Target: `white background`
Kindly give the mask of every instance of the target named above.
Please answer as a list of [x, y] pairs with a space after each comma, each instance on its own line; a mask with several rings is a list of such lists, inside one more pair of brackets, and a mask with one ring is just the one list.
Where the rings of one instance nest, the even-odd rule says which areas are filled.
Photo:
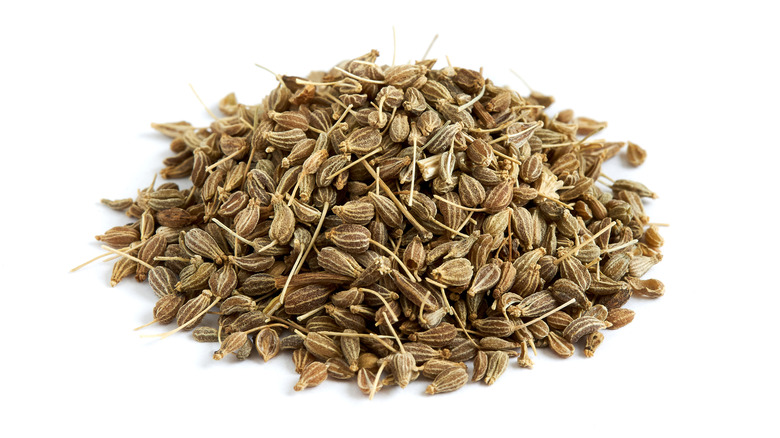
[[[260, 3], [65, 2], [4, 4], [0, 18], [2, 160], [2, 319], [1, 422], [4, 436], [159, 436], [250, 435], [290, 433], [393, 435], [510, 433], [519, 436], [775, 435], [778, 383], [775, 315], [778, 307], [777, 133], [778, 120], [777, 11], [771, 2], [440, 2], [292, 2]], [[652, 221], [667, 222], [665, 260], [648, 274], [666, 282], [667, 295], [657, 300], [632, 299], [627, 306], [638, 312], [632, 325], [610, 332], [594, 358], [585, 359], [579, 351], [567, 361], [540, 352], [533, 370], [519, 369], [515, 362], [493, 387], [474, 384], [450, 395], [424, 396], [425, 382], [382, 391], [369, 403], [352, 383], [332, 381], [302, 393], [292, 392], [296, 377], [288, 354], [264, 364], [256, 355], [244, 362], [211, 360], [212, 344], [197, 344], [185, 333], [158, 342], [140, 338], [130, 329], [150, 320], [154, 297], [149, 288], [129, 278], [113, 289], [108, 286], [109, 264], [97, 263], [73, 275], [67, 270], [101, 252], [93, 236], [128, 219], [99, 205], [98, 199], [134, 196], [136, 189], [147, 186], [169, 152], [167, 140], [149, 128], [149, 123], [184, 120], [203, 125], [210, 120], [187, 86], [191, 82], [210, 107], [232, 90], [243, 103], [257, 103], [275, 84], [272, 76], [253, 66], [257, 62], [281, 73], [303, 75], [377, 48], [388, 65], [393, 55], [392, 25], [397, 31], [396, 62], [419, 59], [435, 34], [440, 34], [430, 56], [483, 71], [497, 83], [528, 91], [508, 70], [517, 70], [534, 88], [557, 97], [556, 110], [574, 108], [578, 114], [609, 122], [605, 138], [638, 142], [650, 153], [645, 165], [634, 171], [617, 159], [604, 169], [608, 175], [643, 181], [661, 196], [647, 207]]]

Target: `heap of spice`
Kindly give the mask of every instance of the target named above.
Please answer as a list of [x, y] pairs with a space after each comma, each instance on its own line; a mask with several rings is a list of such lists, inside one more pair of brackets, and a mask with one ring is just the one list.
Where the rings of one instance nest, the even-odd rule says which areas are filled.
[[[299, 377], [295, 391], [315, 386], [327, 379], [353, 380], [370, 398], [385, 385], [405, 386], [420, 377], [431, 380], [427, 394], [455, 391], [469, 382], [495, 383], [515, 356], [520, 367], [530, 368], [537, 349], [548, 348], [561, 357], [572, 357], [578, 344], [590, 358], [604, 339], [603, 329], [618, 329], [633, 321], [634, 312], [623, 307], [632, 296], [655, 298], [665, 293], [661, 281], [640, 278], [661, 259], [662, 236], [644, 213], [643, 199], [657, 196], [640, 182], [610, 179], [601, 173], [602, 163], [618, 154], [624, 143], [590, 139], [607, 124], [575, 115], [571, 109], [547, 115], [554, 98], [534, 91], [527, 97], [484, 78], [481, 71], [448, 66], [436, 71], [434, 59], [407, 65], [379, 66], [375, 50], [330, 69], [303, 77], [276, 75], [278, 86], [258, 105], [240, 104], [232, 93], [218, 103], [223, 116], [201, 129], [184, 122], [151, 125], [174, 140], [160, 176], [167, 179], [190, 178], [189, 189], [172, 182], [139, 190], [137, 198], [102, 202], [136, 220], [133, 224], [111, 228], [97, 238], [116, 260], [111, 277], [112, 287], [128, 275], [149, 283], [157, 298], [151, 322], [179, 326], [159, 337], [189, 329], [197, 341], [218, 344], [212, 358], [219, 360], [232, 353], [239, 361], [256, 353], [266, 361], [289, 349]], [[633, 165], [641, 164], [647, 152], [630, 142], [626, 159]]]

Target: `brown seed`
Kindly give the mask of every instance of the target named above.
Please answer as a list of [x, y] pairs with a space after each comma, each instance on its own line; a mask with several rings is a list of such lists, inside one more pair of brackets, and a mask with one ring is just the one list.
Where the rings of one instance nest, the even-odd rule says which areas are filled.
[[473, 275], [473, 268], [469, 260], [464, 258], [456, 258], [445, 262], [437, 268], [431, 271], [431, 277], [435, 280], [450, 286], [468, 286]]
[[286, 313], [290, 315], [302, 315], [322, 306], [326, 303], [330, 294], [334, 287], [322, 285], [312, 284], [288, 292], [284, 301], [284, 308]]
[[637, 167], [641, 165], [646, 160], [647, 153], [644, 149], [634, 143], [629, 141], [628, 144], [626, 156], [628, 162], [633, 166]]
[[608, 329], [614, 330], [623, 327], [633, 321], [635, 314], [633, 310], [622, 308], [618, 308], [610, 310], [608, 315], [606, 321], [612, 324]]
[[447, 369], [438, 374], [434, 380], [426, 389], [426, 394], [433, 394], [451, 392], [461, 388], [467, 383], [468, 379], [467, 371], [463, 368], [455, 366]]
[[565, 358], [571, 357], [574, 353], [575, 349], [573, 344], [556, 333], [551, 331], [549, 335], [548, 334], [550, 348], [559, 356]]
[[308, 364], [303, 370], [298, 381], [294, 387], [294, 391], [300, 391], [307, 388], [314, 387], [326, 380], [328, 375], [328, 367], [325, 363], [316, 361]]
[[374, 217], [375, 211], [374, 204], [363, 201], [350, 201], [341, 206], [336, 206], [331, 210], [342, 219], [345, 223], [352, 224], [367, 225]]
[[363, 226], [354, 224], [342, 224], [331, 229], [325, 233], [325, 237], [340, 249], [351, 254], [357, 254], [365, 252], [368, 248], [370, 244], [371, 234], [369, 230]]
[[484, 380], [487, 385], [492, 385], [506, 370], [508, 366], [509, 357], [507, 353], [503, 351], [495, 351], [487, 354], [489, 358]]
[[503, 210], [509, 205], [513, 197], [513, 188], [514, 184], [511, 180], [507, 180], [493, 187], [487, 195], [485, 200], [482, 204], [488, 214], [493, 214]]
[[486, 374], [489, 360], [488, 356], [485, 351], [479, 350], [474, 360], [474, 369], [471, 380], [475, 382], [482, 380]]
[[447, 345], [457, 334], [456, 327], [449, 323], [442, 323], [437, 326], [429, 330], [421, 332], [414, 333], [409, 336], [409, 339], [414, 342], [418, 342], [429, 345], [433, 347], [442, 347]]
[[563, 332], [563, 337], [569, 342], [574, 343], [584, 336], [588, 335], [598, 330], [604, 329], [606, 327], [603, 321], [593, 316], [583, 316], [572, 321]]
[[592, 357], [595, 353], [595, 352], [599, 345], [603, 342], [604, 336], [602, 333], [597, 331], [588, 335], [586, 339], [586, 343], [584, 353], [586, 357]]
[[279, 334], [275, 330], [268, 328], [264, 328], [259, 331], [255, 337], [255, 347], [265, 362], [276, 356], [281, 350], [281, 344]]
[[315, 357], [320, 360], [326, 360], [332, 357], [336, 357], [341, 356], [341, 352], [337, 344], [330, 338], [324, 335], [322, 335], [316, 332], [309, 332], [305, 339], [304, 344], [305, 348]]
[[236, 351], [240, 348], [246, 343], [247, 339], [247, 333], [243, 332], [236, 332], [231, 334], [224, 339], [223, 340], [219, 350], [216, 351], [213, 355], [213, 360], [221, 360], [226, 354], [231, 353]]

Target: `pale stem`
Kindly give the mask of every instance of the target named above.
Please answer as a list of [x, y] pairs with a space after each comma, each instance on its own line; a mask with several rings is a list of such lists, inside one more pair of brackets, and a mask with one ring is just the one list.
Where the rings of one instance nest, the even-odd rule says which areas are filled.
[[417, 281], [414, 276], [405, 265], [397, 255], [392, 251], [380, 243], [372, 239], [368, 241], [384, 251], [392, 257], [401, 267], [405, 272], [409, 278], [413, 282]]
[[159, 256], [154, 258], [155, 261], [179, 261], [187, 263], [191, 262], [191, 260], [189, 259], [184, 258], [180, 257], [171, 257]]
[[[417, 138], [415, 135], [413, 142], [413, 155], [412, 170], [410, 190], [408, 205], [411, 208], [414, 199], [413, 195], [415, 183], [415, 175], [417, 163]], [[434, 40], [435, 42], [435, 37]]]
[[290, 326], [286, 324], [281, 323], [278, 323], [274, 324], [267, 324], [248, 330], [243, 333], [248, 334], [250, 334], [261, 330], [266, 328], [281, 327], [286, 329], [290, 329]]
[[326, 86], [338, 85], [343, 83], [343, 80], [330, 82], [316, 82], [300, 79], [302, 78], [297, 78], [295, 83], [302, 85]]
[[295, 332], [300, 336], [304, 338], [307, 336], [300, 332], [308, 333], [309, 330], [292, 321], [290, 321], [271, 315], [267, 315], [270, 320], [279, 322], [284, 324], [288, 324], [291, 327], [293, 327]]
[[[315, 241], [322, 227], [327, 211], [329, 207], [329, 203], [325, 202], [323, 206], [323, 210], [320, 219], [310, 242], [302, 256], [301, 260], [305, 260], [314, 244]], [[287, 279], [284, 287], [279, 297], [280, 304], [284, 304], [284, 299], [286, 295], [286, 291], [293, 276], [297, 274], [300, 269], [302, 265], [302, 262], [297, 264], [293, 269]]]
[[219, 120], [219, 119], [204, 102], [195, 90], [191, 83], [189, 85], [192, 91], [195, 95], [197, 99], [211, 117], [215, 120]]
[[604, 173], [600, 173], [600, 177], [602, 177], [606, 179], [612, 183], [613, 183], [616, 181], [605, 174]]
[[423, 304], [420, 306], [418, 320], [422, 323], [426, 323], [427, 325], [427, 320], [424, 319], [423, 314], [424, 308], [428, 298], [430, 295], [430, 290], [426, 290], [426, 293], [423, 300], [422, 299]]
[[86, 262], [82, 263], [82, 264], [71, 269], [70, 272], [74, 272], [93, 262], [109, 255], [114, 254], [111, 252], [106, 252]]
[[385, 321], [399, 345], [400, 350], [402, 354], [405, 354], [406, 352], [403, 345], [394, 328], [390, 322], [389, 321], [389, 317], [388, 319], [387, 313], [383, 313], [383, 317]]
[[[501, 131], [505, 129], [510, 125], [522, 119], [525, 116], [521, 114], [513, 119], [508, 121], [497, 127], [489, 129], [471, 128], [468, 130], [471, 132], [483, 133], [487, 133]], [[538, 108], [543, 109], [545, 106], [537, 105], [524, 105], [519, 107], [519, 109]]]
[[429, 144], [430, 144], [443, 134], [444, 130], [451, 122], [452, 121], [448, 120], [437, 130], [436, 134], [427, 141], [420, 149], [425, 150]]
[[393, 42], [393, 54], [391, 66], [395, 66], [396, 56], [396, 46], [397, 48], [396, 39], [396, 31], [394, 26], [392, 26]]
[[365, 288], [359, 288], [357, 289], [365, 293], [366, 292], [372, 293], [372, 294], [376, 295], [387, 309], [388, 311], [392, 313], [392, 309], [390, 308], [389, 303], [385, 300], [383, 296], [377, 292], [373, 290]]
[[422, 58], [423, 62], [426, 59], [428, 55], [434, 44], [438, 38], [439, 35], [437, 33], [433, 38], [431, 42], [425, 52]]
[[542, 126], [543, 126], [543, 122], [539, 121], [533, 126], [525, 129], [519, 132], [512, 134], [508, 134], [495, 139], [489, 142], [489, 144], [492, 144], [515, 137], [520, 136], [526, 133], [534, 130]]
[[523, 84], [532, 92], [535, 91], [518, 73], [511, 69], [510, 68], [510, 72], [514, 75], [519, 79], [520, 79]]
[[382, 136], [386, 135], [385, 134], [390, 128], [397, 111], [397, 107], [392, 109], [393, 110], [389, 119], [386, 125], [386, 126], [381, 133]]
[[[254, 65], [266, 71], [271, 74], [276, 78], [278, 82], [284, 86], [284, 83], [280, 75], [274, 72], [268, 68], [256, 63]], [[286, 85], [285, 88], [287, 88]]]
[[149, 326], [159, 321], [156, 318], [154, 319], [148, 323], [142, 325], [133, 329], [133, 331], [137, 331], [144, 328]]
[[258, 245], [240, 236], [228, 227], [215, 218], [210, 219], [219, 226], [228, 232], [237, 239], [246, 244], [256, 249]]
[[446, 295], [445, 287], [441, 287], [439, 288], [445, 304], [446, 305], [448, 314], [452, 315], [455, 312], [452, 308]]
[[434, 198], [448, 204], [465, 211], [478, 212], [483, 212], [487, 210], [484, 208], [472, 208], [463, 206], [452, 202], [438, 195], [434, 195]]
[[372, 400], [377, 390], [382, 371], [386, 365], [387, 361], [383, 361], [379, 368], [371, 389], [369, 393], [369, 400]]
[[332, 336], [354, 337], [363, 338], [378, 338], [376, 337], [387, 339], [394, 339], [394, 337], [392, 336], [379, 335], [372, 333], [369, 334], [337, 332], [325, 331], [320, 331], [316, 332], [323, 335]]
[[602, 250], [601, 253], [603, 254], [608, 253], [626, 248], [627, 247], [635, 244], [639, 241], [635, 239], [620, 245], [606, 249]]
[[517, 159], [502, 153], [495, 150], [493, 150], [493, 153], [498, 156], [512, 162], [517, 164], [520, 165], [523, 163]]
[[661, 227], [670, 227], [670, 224], [666, 223], [648, 223], [647, 226], [651, 226], [653, 225]]
[[538, 196], [551, 201], [569, 210], [573, 210], [573, 207], [565, 203], [564, 203], [557, 199], [548, 196], [543, 194], [538, 194]]
[[577, 253], [583, 247], [594, 240], [602, 234], [609, 230], [617, 223], [613, 221], [607, 226], [595, 234], [591, 236], [580, 242], [580, 244], [574, 247], [568, 251], [565, 254], [554, 261], [554, 264], [558, 264], [567, 258]]
[[452, 64], [448, 55], [445, 55], [445, 58], [447, 62], [449, 67], [452, 67]]
[[373, 333], [369, 333], [369, 336], [375, 339], [382, 345], [386, 348], [394, 353], [395, 353], [399, 352], [393, 346], [383, 339], [384, 335], [380, 335]]
[[312, 316], [325, 308], [325, 306], [324, 305], [314, 309], [311, 311], [297, 317], [297, 321], [302, 321]]
[[421, 232], [426, 241], [432, 237], [432, 233], [420, 224], [409, 212], [393, 193], [391, 189], [385, 184], [367, 163], [363, 162], [364, 166], [380, 185], [388, 196], [416, 229]]
[[372, 83], [382, 85], [386, 83], [383, 81], [379, 81], [361, 77], [353, 74], [337, 66], [333, 68], [338, 71], [347, 76], [362, 82]]
[[434, 218], [430, 218], [429, 220], [434, 223], [438, 225], [446, 230], [451, 232], [455, 234], [456, 235], [463, 237], [467, 237], [469, 236], [465, 234], [446, 225], [439, 221]]
[[447, 286], [443, 284], [426, 277], [425, 280], [429, 283], [440, 288], [445, 289], [447, 288]]
[[511, 264], [512, 260], [512, 254], [513, 250], [512, 243], [512, 232], [513, 234], [512, 225], [512, 209], [508, 207], [507, 209], [511, 212], [510, 213], [508, 217], [508, 260]]
[[154, 266], [151, 265], [137, 258], [109, 247], [105, 245], [101, 245], [101, 248], [123, 257], [127, 258], [136, 262], [150, 270], [154, 269]]
[[477, 222], [470, 218], [472, 216], [474, 212], [470, 211], [469, 212], [464, 222], [456, 229], [460, 232], [466, 224], [470, 222], [470, 221], [475, 223]]
[[238, 155], [243, 152], [244, 152], [244, 149], [239, 149], [229, 155], [224, 157], [218, 161], [211, 165], [206, 168], [207, 171], [210, 172], [222, 163]]
[[296, 183], [293, 188], [287, 206], [288, 204], [288, 208], [292, 203], [299, 186], [299, 184], [303, 175], [300, 175], [298, 179], [297, 178]]
[[333, 174], [332, 177], [334, 177], [345, 171], [349, 169], [355, 165], [380, 152], [381, 152], [381, 148], [377, 148], [344, 167]]
[[164, 339], [182, 330], [186, 327], [193, 321], [195, 321], [199, 318], [204, 315], [212, 308], [219, 303], [221, 298], [217, 297], [214, 302], [205, 309], [183, 324], [175, 329], [165, 333], [152, 335], [141, 335], [142, 338], [157, 337]]
[[524, 323], [516, 327], [516, 330], [522, 328], [526, 327], [535, 323], [568, 306], [576, 301], [573, 297], [572, 299], [550, 311], [541, 316], [538, 317], [526, 323]]
[[253, 146], [250, 151], [249, 157], [248, 158], [247, 165], [245, 171], [244, 178], [242, 179], [246, 180], [248, 173], [251, 169], [253, 157], [255, 152], [256, 148]]
[[483, 97], [485, 92], [486, 86], [484, 83], [483, 86], [481, 90], [473, 99], [457, 108], [457, 112], [461, 112], [469, 108]]

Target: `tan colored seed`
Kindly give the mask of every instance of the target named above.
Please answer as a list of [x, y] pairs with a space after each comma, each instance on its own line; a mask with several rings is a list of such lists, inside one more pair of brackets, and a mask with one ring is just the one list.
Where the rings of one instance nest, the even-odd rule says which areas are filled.
[[294, 391], [300, 391], [307, 388], [314, 387], [326, 380], [328, 375], [328, 367], [325, 363], [316, 361], [308, 364], [303, 370], [298, 381], [294, 387]]
[[451, 392], [461, 388], [468, 382], [468, 376], [467, 371], [463, 368], [455, 366], [442, 371], [426, 389], [426, 394], [433, 394]]
[[582, 316], [572, 321], [563, 332], [563, 337], [569, 342], [574, 343], [584, 336], [588, 335], [594, 332], [606, 328], [604, 321], [592, 316]]

